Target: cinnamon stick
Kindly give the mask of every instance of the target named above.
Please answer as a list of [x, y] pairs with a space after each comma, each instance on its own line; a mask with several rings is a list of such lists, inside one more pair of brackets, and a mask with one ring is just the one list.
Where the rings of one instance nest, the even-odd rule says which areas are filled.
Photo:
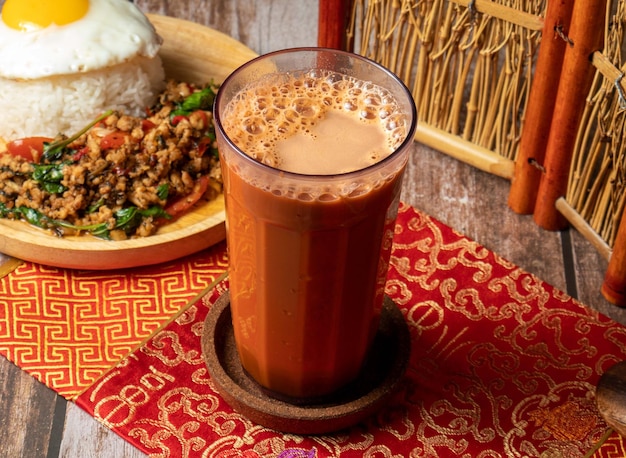
[[351, 51], [352, 43], [349, 43], [347, 37], [347, 29], [351, 12], [352, 0], [319, 0], [319, 7], [318, 30], [318, 46]]
[[611, 254], [601, 291], [604, 297], [613, 304], [622, 307], [626, 306], [626, 210], [622, 215], [618, 229], [612, 253]]
[[567, 227], [567, 221], [557, 210], [555, 204], [558, 198], [566, 195], [571, 162], [578, 130], [584, 107], [584, 103], [589, 91], [595, 70], [591, 61], [592, 54], [602, 47], [606, 9], [606, 0], [585, 0], [574, 2], [574, 5], [568, 38], [570, 45], [566, 47], [557, 95], [544, 162], [545, 173], [541, 177], [535, 206], [534, 219], [539, 226], [548, 230], [559, 230]]
[[541, 175], [541, 166], [544, 160], [561, 72], [567, 42], [559, 34], [568, 31], [574, 2], [570, 0], [558, 0], [548, 2], [540, 46], [524, 122], [509, 195], [508, 204], [513, 211], [520, 214], [533, 214]]

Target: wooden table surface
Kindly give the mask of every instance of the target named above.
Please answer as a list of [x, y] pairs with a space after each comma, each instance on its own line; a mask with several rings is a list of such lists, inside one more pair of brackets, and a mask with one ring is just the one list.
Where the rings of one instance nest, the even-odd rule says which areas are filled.
[[[409, 165], [403, 192], [403, 200], [435, 217], [542, 279], [626, 325], [626, 312], [606, 302], [599, 291], [607, 263], [581, 235], [572, 230], [554, 233], [541, 230], [534, 223], [531, 217], [514, 214], [506, 205], [510, 182], [471, 167], [418, 144]], [[0, 356], [0, 457], [140, 457], [144, 455], [71, 403], [68, 402]], [[317, 45], [317, 1], [297, 2], [285, 0], [176, 0], [135, 0], [143, 11], [188, 19], [217, 29], [241, 41], [259, 54], [288, 47]]]

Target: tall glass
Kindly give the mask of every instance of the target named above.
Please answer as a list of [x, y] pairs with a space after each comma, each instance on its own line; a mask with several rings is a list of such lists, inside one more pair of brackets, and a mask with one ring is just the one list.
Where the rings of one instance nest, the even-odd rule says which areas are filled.
[[416, 108], [410, 92], [396, 76], [376, 63], [355, 54], [320, 48], [296, 48], [264, 55], [240, 67], [219, 87], [214, 114], [225, 191], [231, 310], [237, 348], [243, 367], [259, 384], [275, 394], [300, 399], [329, 395], [358, 377], [378, 327], [403, 173], [412, 146], [416, 122]]

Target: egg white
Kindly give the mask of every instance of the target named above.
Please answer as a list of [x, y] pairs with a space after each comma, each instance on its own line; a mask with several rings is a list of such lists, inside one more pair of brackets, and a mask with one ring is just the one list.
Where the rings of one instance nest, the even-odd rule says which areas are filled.
[[126, 62], [138, 56], [153, 57], [157, 54], [162, 41], [147, 18], [133, 3], [126, 0], [90, 0], [89, 11], [81, 19], [63, 26], [53, 25], [36, 31], [22, 32], [9, 27], [0, 19], [0, 76], [12, 79], [34, 79], [93, 71]]

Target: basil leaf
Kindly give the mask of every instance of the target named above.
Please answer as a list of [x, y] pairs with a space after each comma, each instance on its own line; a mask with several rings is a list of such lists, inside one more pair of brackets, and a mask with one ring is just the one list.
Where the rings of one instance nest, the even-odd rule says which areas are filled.
[[97, 212], [102, 205], [104, 204], [104, 198], [100, 198], [98, 201], [93, 203], [88, 207], [87, 212], [89, 214]]
[[44, 147], [42, 157], [45, 161], [52, 162], [61, 159], [67, 146], [85, 133], [96, 124], [104, 119], [113, 113], [113, 111], [109, 110], [97, 118], [72, 136], [65, 139], [50, 143], [44, 141]]
[[50, 219], [41, 212], [37, 210], [27, 207], [22, 206], [16, 209], [22, 216], [27, 222], [35, 226], [46, 229], [50, 227]]
[[161, 200], [167, 200], [169, 193], [169, 185], [166, 183], [159, 185], [157, 189], [157, 197]]
[[182, 101], [182, 103], [177, 104], [177, 109], [173, 110], [169, 117], [180, 116], [178, 115], [187, 116], [197, 110], [211, 111], [216, 94], [213, 90], [211, 86], [208, 86], [203, 89], [195, 92], [191, 94]]
[[40, 165], [34, 164], [34, 169], [32, 177], [35, 180], [41, 185], [44, 190], [52, 194], [63, 193], [67, 188], [60, 183], [63, 178], [63, 171], [64, 163], [58, 164]]
[[147, 209], [141, 210], [136, 207], [129, 207], [118, 210], [115, 214], [116, 224], [115, 229], [123, 230], [127, 233], [134, 231], [141, 223], [144, 217], [160, 217], [171, 218], [171, 216], [165, 212], [163, 208], [155, 205]]

